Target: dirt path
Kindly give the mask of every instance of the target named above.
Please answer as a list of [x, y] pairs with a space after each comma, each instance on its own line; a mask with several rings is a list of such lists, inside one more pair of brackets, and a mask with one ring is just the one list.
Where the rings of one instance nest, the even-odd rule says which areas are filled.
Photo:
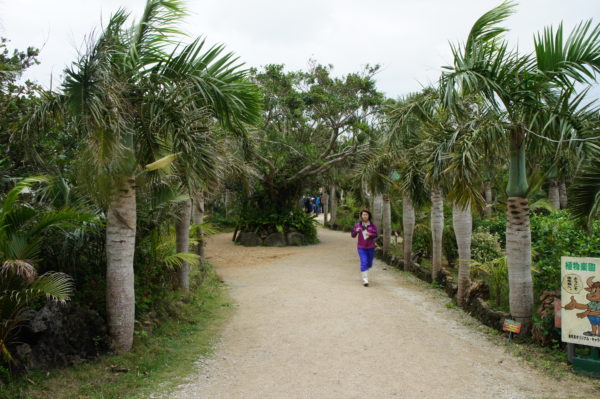
[[229, 287], [238, 307], [225, 328], [212, 358], [200, 360], [198, 373], [169, 397], [180, 398], [452, 398], [592, 398], [600, 396], [593, 388], [570, 380], [556, 381], [532, 369], [487, 340], [484, 335], [464, 325], [473, 321], [461, 312], [444, 306], [449, 300], [415, 279], [375, 261], [370, 277], [370, 288], [361, 286], [354, 241], [347, 234], [320, 229], [321, 244], [299, 248], [246, 248], [233, 245], [230, 234], [214, 236], [207, 247], [210, 260]]

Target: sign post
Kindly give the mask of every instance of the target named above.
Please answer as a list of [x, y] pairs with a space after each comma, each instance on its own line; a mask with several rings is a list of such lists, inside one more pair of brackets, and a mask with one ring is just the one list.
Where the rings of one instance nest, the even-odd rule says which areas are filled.
[[561, 257], [561, 309], [560, 313], [561, 335], [562, 341], [572, 344], [584, 345], [591, 347], [591, 353], [589, 357], [574, 355], [572, 361], [574, 373], [596, 378], [600, 378], [600, 356], [599, 352], [600, 342], [600, 258], [587, 258]]
[[512, 335], [515, 334], [519, 334], [521, 330], [521, 323], [513, 320], [505, 319], [504, 322], [503, 326], [503, 330], [509, 332], [509, 341], [513, 342], [512, 341]]

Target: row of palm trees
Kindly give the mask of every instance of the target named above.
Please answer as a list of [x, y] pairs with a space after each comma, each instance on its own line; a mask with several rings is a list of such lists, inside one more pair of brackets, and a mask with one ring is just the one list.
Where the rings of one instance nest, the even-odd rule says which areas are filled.
[[[514, 12], [515, 3], [505, 2], [482, 16], [474, 24], [464, 44], [452, 46], [453, 64], [445, 68], [437, 85], [393, 103], [387, 110], [389, 125], [378, 154], [359, 170], [366, 181], [380, 180], [400, 187], [403, 197], [404, 267], [410, 271], [412, 254], [412, 236], [415, 225], [415, 207], [424, 203], [426, 196], [431, 207], [432, 263], [432, 279], [437, 280], [442, 266], [443, 203], [445, 199], [452, 203], [453, 222], [459, 253], [458, 288], [457, 303], [463, 305], [470, 282], [470, 240], [472, 229], [472, 206], [478, 206], [491, 211], [490, 179], [504, 170], [508, 171], [506, 250], [509, 272], [510, 314], [523, 325], [523, 334], [529, 333], [533, 308], [533, 291], [531, 267], [531, 236], [529, 222], [529, 197], [544, 181], [549, 180], [551, 201], [556, 208], [560, 208], [559, 182], [574, 176], [579, 167], [592, 158], [597, 159], [598, 108], [586, 100], [586, 95], [600, 69], [600, 25], [593, 25], [591, 21], [581, 23], [565, 38], [562, 25], [557, 28], [548, 28], [534, 38], [534, 52], [524, 54], [510, 48], [503, 36], [507, 29], [500, 25]], [[536, 173], [531, 173], [528, 181], [527, 165]], [[392, 170], [399, 175], [398, 179], [391, 179]], [[388, 165], [382, 174], [380, 165]]]
[[[261, 110], [258, 88], [247, 80], [248, 73], [232, 53], [225, 53], [223, 46], [207, 47], [201, 37], [188, 43], [183, 42], [185, 35], [177, 27], [186, 13], [180, 0], [148, 0], [142, 16], [130, 26], [130, 14], [121, 9], [112, 16], [99, 35], [89, 40], [87, 51], [66, 70], [66, 75], [58, 91], [48, 93], [26, 126], [26, 135], [43, 134], [53, 124], [68, 132], [80, 144], [77, 161], [77, 185], [106, 209], [106, 298], [109, 330], [118, 352], [128, 352], [132, 346], [135, 312], [134, 279], [134, 256], [136, 244], [137, 208], [140, 190], [152, 191], [152, 187], [172, 186], [188, 197], [182, 202], [176, 230], [178, 253], [189, 252], [190, 220], [199, 226], [202, 221], [204, 203], [203, 194], [208, 187], [217, 183], [226, 172], [226, 137], [244, 138], [247, 124], [256, 124]], [[178, 286], [185, 291], [189, 289], [189, 262], [184, 262], [176, 278]]]

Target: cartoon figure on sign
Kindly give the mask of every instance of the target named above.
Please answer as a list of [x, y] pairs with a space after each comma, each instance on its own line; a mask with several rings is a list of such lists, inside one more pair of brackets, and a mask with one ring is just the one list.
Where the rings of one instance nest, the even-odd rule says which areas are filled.
[[600, 282], [593, 282], [593, 277], [588, 277], [587, 282], [588, 288], [584, 289], [589, 292], [585, 297], [590, 301], [587, 305], [583, 304], [577, 303], [573, 296], [571, 296], [571, 301], [565, 306], [565, 310], [580, 309], [585, 311], [577, 314], [577, 317], [582, 318], [587, 317], [591, 324], [591, 331], [582, 333], [587, 336], [600, 336]]

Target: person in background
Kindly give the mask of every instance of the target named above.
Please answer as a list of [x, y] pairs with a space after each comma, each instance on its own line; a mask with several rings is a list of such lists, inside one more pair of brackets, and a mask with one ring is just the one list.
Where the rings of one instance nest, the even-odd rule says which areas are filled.
[[375, 251], [375, 240], [378, 235], [376, 226], [371, 221], [371, 213], [367, 209], [363, 209], [360, 214], [360, 220], [354, 227], [351, 233], [352, 238], [358, 236], [357, 247], [360, 260], [360, 269], [364, 286], [368, 287], [369, 283], [368, 276], [368, 270], [372, 267]]
[[322, 207], [320, 194], [316, 194], [318, 195], [315, 198], [315, 212], [317, 216], [322, 212]]

